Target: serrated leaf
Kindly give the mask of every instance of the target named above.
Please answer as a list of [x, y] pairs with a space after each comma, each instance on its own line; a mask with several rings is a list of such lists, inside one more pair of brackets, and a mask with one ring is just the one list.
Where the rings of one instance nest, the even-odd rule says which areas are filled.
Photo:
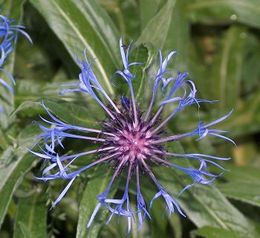
[[30, 1], [33, 5], [43, 16], [53, 31], [62, 42], [74, 60], [78, 58], [82, 58], [83, 50], [86, 49], [89, 57], [94, 61], [93, 66], [99, 77], [100, 82], [113, 94], [113, 90], [111, 86], [110, 79], [116, 65], [118, 65], [118, 59], [119, 55], [116, 47], [118, 35], [116, 29], [106, 13], [97, 5], [95, 1], [70, 1], [56, 0], [52, 1], [38, 0], [32, 0]]

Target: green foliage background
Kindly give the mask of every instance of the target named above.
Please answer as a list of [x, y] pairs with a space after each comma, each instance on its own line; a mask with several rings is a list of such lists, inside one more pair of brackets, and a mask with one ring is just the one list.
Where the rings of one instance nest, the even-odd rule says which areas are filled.
[[[165, 53], [173, 49], [179, 52], [172, 65], [173, 70], [186, 70], [197, 85], [201, 98], [219, 99], [219, 103], [201, 109], [201, 117], [205, 120], [213, 119], [226, 113], [233, 108], [235, 113], [220, 126], [230, 131], [230, 137], [237, 141], [235, 146], [212, 139], [195, 143], [189, 140], [180, 145], [174, 145], [173, 150], [193, 151], [232, 156], [233, 160], [223, 165], [231, 170], [212, 186], [202, 187], [198, 186], [184, 193], [180, 202], [189, 219], [183, 219], [176, 215], [168, 217], [162, 203], [158, 202], [151, 211], [153, 220], [146, 223], [140, 232], [135, 227], [128, 237], [173, 237], [177, 238], [186, 237], [227, 238], [247, 237], [260, 238], [260, 156], [259, 152], [260, 124], [260, 41], [260, 0], [254, 0], [26, 0], [1, 0], [0, 4], [1, 14], [9, 16], [25, 25], [34, 42], [33, 46], [20, 37], [15, 51], [5, 66], [15, 76], [17, 83], [14, 97], [0, 87], [0, 101], [6, 110], [6, 114], [0, 116], [0, 238], [6, 238], [83, 237], [127, 237], [124, 221], [115, 220], [108, 225], [104, 225], [106, 213], [102, 214], [90, 229], [86, 230], [86, 224], [96, 204], [96, 194], [102, 192], [110, 176], [111, 171], [101, 167], [83, 175], [56, 209], [48, 212], [50, 205], [65, 184], [57, 182], [45, 184], [36, 180], [33, 175], [39, 175], [41, 166], [38, 162], [28, 151], [36, 142], [39, 131], [37, 127], [32, 121], [39, 121], [39, 115], [44, 113], [40, 104], [43, 99], [53, 112], [66, 121], [83, 125], [94, 125], [103, 118], [100, 111], [92, 101], [79, 95], [59, 96], [58, 91], [62, 83], [77, 79], [79, 71], [75, 63], [77, 56], [82, 56], [82, 51], [86, 48], [91, 58], [95, 59], [95, 71], [107, 90], [115, 97], [122, 94], [123, 85], [111, 81], [111, 77], [116, 68], [121, 68], [118, 40], [122, 36], [135, 42], [135, 57], [146, 63], [145, 68], [149, 67], [159, 48]], [[183, 180], [171, 170], [158, 170], [162, 182], [172, 194], [176, 194], [183, 185]], [[194, 111], [187, 110], [168, 127], [174, 131], [195, 127]], [[142, 75], [145, 71], [140, 73], [140, 80], [135, 82], [135, 86], [141, 97], [146, 84]], [[149, 197], [150, 189], [148, 185], [145, 191]], [[72, 144], [70, 148], [76, 150], [78, 146]]]

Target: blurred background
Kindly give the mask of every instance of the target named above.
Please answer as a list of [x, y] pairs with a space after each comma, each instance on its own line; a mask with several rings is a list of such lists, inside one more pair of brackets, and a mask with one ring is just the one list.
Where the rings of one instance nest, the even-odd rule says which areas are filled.
[[[33, 238], [54, 237], [139, 237], [168, 238], [204, 237], [209, 238], [260, 237], [260, 66], [260, 0], [92, 0], [0, 0], [1, 15], [8, 16], [25, 26], [34, 43], [30, 45], [24, 37], [19, 37], [15, 50], [5, 67], [16, 78], [15, 94], [11, 95], [0, 87], [0, 101], [6, 110], [0, 118], [0, 238], [19, 237]], [[39, 175], [41, 165], [37, 159], [27, 153], [35, 142], [35, 137], [39, 131], [35, 121], [39, 121], [39, 115], [44, 113], [40, 104], [43, 99], [51, 110], [65, 120], [85, 125], [102, 119], [94, 105], [88, 101], [87, 108], [83, 97], [79, 95], [60, 96], [59, 91], [62, 83], [77, 80], [79, 69], [75, 62], [85, 48], [93, 50], [95, 57], [100, 60], [106, 76], [110, 79], [116, 69], [121, 68], [118, 40], [122, 36], [126, 42], [134, 41], [133, 58], [146, 62], [145, 72], [149, 70], [149, 62], [156, 58], [158, 50], [162, 49], [164, 55], [175, 49], [177, 53], [171, 65], [173, 71], [187, 71], [191, 79], [197, 84], [199, 97], [219, 101], [200, 108], [200, 119], [207, 121], [213, 120], [233, 110], [232, 116], [221, 124], [220, 128], [229, 131], [228, 136], [236, 142], [236, 146], [217, 139], [204, 140], [199, 143], [187, 140], [180, 145], [187, 152], [195, 151], [223, 156], [231, 156], [232, 160], [223, 164], [229, 171], [208, 190], [203, 188], [194, 189], [181, 199], [189, 219], [183, 219], [176, 215], [168, 217], [163, 205], [159, 202], [152, 211], [153, 221], [147, 221], [142, 230], [133, 229], [132, 233], [127, 236], [124, 225], [116, 219], [108, 225], [104, 225], [105, 219], [100, 218], [100, 223], [87, 231], [85, 226], [96, 203], [94, 189], [101, 182], [102, 172], [88, 174], [78, 182], [60, 205], [50, 212], [50, 205], [65, 183], [54, 183], [46, 184], [34, 179], [34, 175]], [[194, 128], [197, 122], [194, 118], [195, 110], [186, 110], [170, 125], [169, 130], [178, 131]], [[112, 85], [116, 87], [115, 97], [122, 94], [124, 86], [111, 81]], [[95, 117], [89, 118], [90, 112], [95, 112]], [[99, 69], [95, 68], [97, 75], [101, 75]], [[77, 146], [72, 144], [71, 148], [76, 150]], [[135, 87], [139, 86], [140, 82], [135, 82]], [[103, 74], [100, 81], [105, 80]]]

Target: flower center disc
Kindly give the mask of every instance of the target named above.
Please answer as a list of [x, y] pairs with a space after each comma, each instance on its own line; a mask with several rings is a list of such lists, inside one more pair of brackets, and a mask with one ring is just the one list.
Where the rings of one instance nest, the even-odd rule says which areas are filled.
[[129, 157], [128, 159], [132, 160], [140, 158], [144, 158], [147, 153], [148, 153], [149, 149], [149, 138], [147, 133], [140, 130], [136, 131], [132, 129], [133, 130], [126, 130], [126, 129], [122, 131], [118, 137], [118, 148], [119, 146], [121, 152], [123, 152], [126, 156], [130, 156]]

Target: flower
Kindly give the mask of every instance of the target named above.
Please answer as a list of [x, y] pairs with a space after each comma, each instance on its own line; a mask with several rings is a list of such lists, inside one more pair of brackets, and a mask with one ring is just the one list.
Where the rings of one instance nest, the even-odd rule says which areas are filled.
[[[14, 20], [9, 20], [7, 17], [0, 15], [0, 71], [1, 71], [11, 80], [14, 85], [15, 81], [12, 75], [8, 72], [3, 69], [3, 66], [9, 54], [13, 51], [14, 47], [14, 45], [17, 39], [18, 33], [22, 34], [25, 37], [32, 43], [32, 41], [29, 35], [24, 31], [25, 27], [20, 25], [16, 25], [14, 24]], [[1, 78], [0, 79], [0, 84], [1, 84], [5, 87], [11, 92], [13, 92], [13, 90], [12, 86], [7, 83], [6, 81]]]
[[[107, 93], [95, 75], [86, 57], [79, 63], [81, 70], [78, 83], [66, 85], [70, 87], [62, 92], [81, 92], [89, 95], [103, 109], [107, 119], [100, 123], [100, 128], [88, 128], [69, 124], [55, 117], [47, 107], [43, 105], [50, 119], [41, 119], [50, 126], [40, 125], [42, 132], [39, 136], [44, 142], [40, 152], [31, 151], [33, 154], [50, 163], [44, 170], [42, 175], [39, 179], [46, 181], [60, 179], [68, 180], [68, 184], [52, 205], [59, 203], [77, 177], [82, 173], [99, 164], [110, 162], [115, 169], [111, 179], [104, 192], [97, 196], [97, 205], [87, 225], [89, 227], [100, 209], [105, 207], [110, 213], [109, 221], [114, 215], [126, 217], [128, 221], [128, 230], [130, 231], [132, 221], [137, 221], [140, 228], [146, 218], [150, 218], [149, 209], [160, 196], [165, 202], [166, 208], [170, 214], [176, 211], [183, 216], [185, 216], [176, 199], [160, 184], [153, 171], [153, 165], [171, 167], [187, 175], [192, 179], [193, 183], [186, 186], [181, 193], [195, 184], [201, 184], [206, 185], [212, 183], [225, 169], [216, 162], [230, 159], [211, 155], [195, 153], [181, 154], [167, 151], [165, 144], [189, 137], [196, 137], [200, 140], [209, 135], [217, 137], [234, 142], [230, 139], [221, 134], [225, 132], [211, 127], [226, 119], [230, 113], [210, 123], [199, 122], [197, 128], [187, 133], [164, 136], [162, 130], [173, 117], [184, 109], [194, 104], [198, 106], [202, 103], [209, 103], [213, 101], [197, 98], [197, 90], [193, 81], [188, 79], [188, 74], [179, 72], [175, 77], [168, 68], [168, 63], [174, 55], [174, 50], [163, 59], [161, 51], [159, 53], [159, 68], [153, 79], [153, 84], [150, 102], [147, 110], [141, 108], [136, 100], [132, 82], [136, 77], [130, 70], [130, 66], [141, 65], [137, 62], [129, 63], [129, 47], [125, 48], [120, 38], [120, 50], [124, 68], [115, 72], [128, 84], [130, 97], [121, 96], [121, 106], [117, 105]], [[83, 152], [66, 154], [57, 151], [64, 151], [63, 139], [85, 140], [98, 145], [96, 149]], [[142, 192], [141, 182], [141, 173], [148, 175], [157, 190], [148, 207]], [[125, 185], [122, 197], [111, 197], [111, 191], [115, 181], [124, 171], [126, 175]], [[73, 167], [73, 162], [81, 157], [97, 154], [97, 159], [79, 168]], [[198, 168], [192, 167], [184, 167], [169, 161], [173, 158], [194, 160], [198, 162]], [[136, 181], [136, 197], [135, 206], [131, 205], [135, 202], [130, 201], [130, 181]], [[162, 119], [162, 114], [169, 103], [175, 106], [166, 118]], [[214, 166], [222, 171], [218, 174], [213, 174], [208, 171], [208, 165]], [[157, 99], [159, 106], [155, 107]]]

